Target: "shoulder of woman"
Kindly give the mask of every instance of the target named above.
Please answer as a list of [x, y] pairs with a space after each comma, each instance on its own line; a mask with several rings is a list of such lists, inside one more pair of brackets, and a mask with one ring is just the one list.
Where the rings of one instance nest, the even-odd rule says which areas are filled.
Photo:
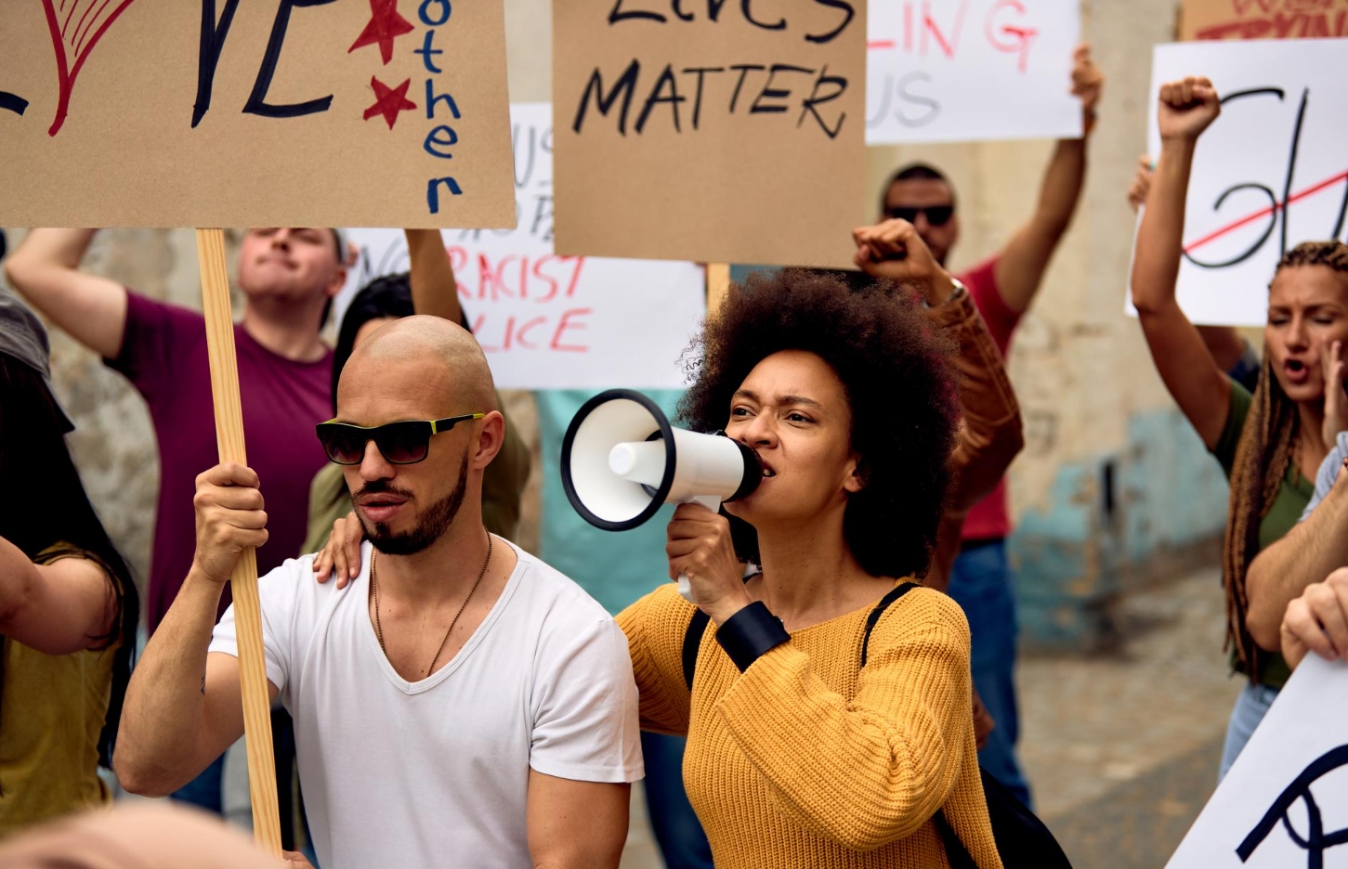
[[616, 619], [625, 632], [629, 633], [638, 628], [648, 637], [668, 635], [672, 637], [676, 636], [681, 640], [697, 608], [681, 597], [675, 584], [671, 582], [666, 582], [637, 600], [619, 613]]
[[871, 646], [892, 646], [900, 643], [925, 640], [932, 642], [951, 641], [962, 644], [967, 648], [970, 635], [967, 619], [959, 605], [945, 593], [924, 587], [918, 587], [905, 594], [886, 609], [872, 628]]
[[85, 562], [105, 575], [116, 586], [121, 586], [116, 573], [103, 559], [93, 552], [63, 542], [54, 544], [41, 551], [33, 560], [34, 563], [43, 566], [51, 566], [60, 562], [73, 560]]

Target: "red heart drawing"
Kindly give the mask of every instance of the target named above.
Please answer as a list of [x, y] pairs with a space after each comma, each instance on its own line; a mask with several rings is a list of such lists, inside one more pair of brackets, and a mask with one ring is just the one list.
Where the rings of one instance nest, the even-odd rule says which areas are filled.
[[[54, 137], [61, 128], [67, 115], [71, 96], [78, 75], [85, 61], [99, 40], [121, 14], [135, 0], [120, 0], [109, 14], [105, 14], [115, 0], [42, 0], [53, 44], [59, 80], [59, 96], [56, 116], [47, 134]], [[73, 66], [69, 60], [73, 55]]]

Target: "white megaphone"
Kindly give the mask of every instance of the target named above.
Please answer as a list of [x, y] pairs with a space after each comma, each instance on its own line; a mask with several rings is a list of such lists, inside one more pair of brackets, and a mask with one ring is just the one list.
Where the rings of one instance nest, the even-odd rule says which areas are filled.
[[[722, 502], [744, 498], [756, 489], [762, 478], [762, 468], [754, 451], [724, 435], [701, 434], [672, 426], [661, 409], [648, 397], [634, 390], [616, 389], [597, 394], [582, 406], [570, 424], [562, 445], [561, 472], [565, 492], [573, 507], [589, 523], [606, 531], [631, 530], [649, 520], [664, 503], [699, 503], [716, 513]], [[678, 580], [679, 593], [693, 603], [688, 577], [681, 575]]]

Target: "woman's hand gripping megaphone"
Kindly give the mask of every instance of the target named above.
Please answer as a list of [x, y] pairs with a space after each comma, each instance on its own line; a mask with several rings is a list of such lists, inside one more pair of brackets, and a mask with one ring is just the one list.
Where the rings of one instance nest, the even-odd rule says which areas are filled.
[[700, 499], [678, 506], [667, 528], [667, 551], [670, 578], [678, 580], [681, 594], [704, 612], [719, 626], [752, 601], [743, 582], [744, 571], [733, 545], [729, 521], [702, 501], [714, 500], [719, 509], [719, 499]]

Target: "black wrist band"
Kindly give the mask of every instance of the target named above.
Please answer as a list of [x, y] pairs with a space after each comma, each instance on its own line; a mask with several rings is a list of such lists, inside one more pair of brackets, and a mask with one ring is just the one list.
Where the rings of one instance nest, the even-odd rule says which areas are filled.
[[715, 638], [740, 671], [744, 672], [761, 656], [772, 649], [788, 641], [790, 637], [779, 619], [774, 616], [760, 600], [743, 608], [719, 627]]

